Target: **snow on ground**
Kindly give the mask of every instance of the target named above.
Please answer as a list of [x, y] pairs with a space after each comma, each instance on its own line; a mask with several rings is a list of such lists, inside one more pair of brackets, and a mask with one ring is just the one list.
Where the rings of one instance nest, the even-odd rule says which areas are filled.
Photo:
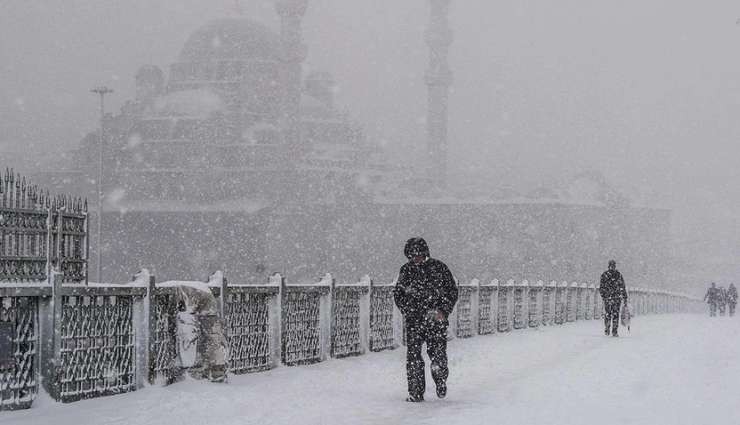
[[644, 316], [633, 319], [632, 332], [619, 338], [604, 337], [600, 321], [579, 322], [561, 326], [455, 340], [449, 344], [450, 363], [449, 394], [446, 400], [437, 400], [429, 376], [425, 403], [405, 403], [405, 348], [346, 359], [334, 359], [312, 366], [282, 367], [267, 372], [231, 377], [228, 384], [186, 382], [167, 387], [150, 387], [133, 393], [64, 405], [42, 398], [30, 410], [0, 414], [2, 425], [39, 425], [130, 424], [134, 425], [329, 424], [571, 424], [652, 424], [740, 424], [740, 318], [711, 318], [695, 315]]

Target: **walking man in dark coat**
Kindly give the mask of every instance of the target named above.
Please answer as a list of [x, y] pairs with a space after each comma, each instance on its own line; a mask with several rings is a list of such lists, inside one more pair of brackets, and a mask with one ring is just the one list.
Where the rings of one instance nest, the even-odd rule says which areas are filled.
[[628, 297], [624, 280], [620, 272], [616, 268], [616, 260], [610, 260], [608, 264], [608, 270], [601, 275], [599, 291], [604, 303], [605, 311], [605, 315], [604, 319], [605, 325], [605, 335], [610, 335], [610, 323], [611, 325], [611, 336], [618, 337], [619, 316], [621, 301], [627, 302]]
[[704, 300], [709, 304], [710, 312], [710, 317], [716, 316], [717, 312], [717, 307], [719, 299], [719, 291], [714, 282], [712, 282], [705, 295]]
[[441, 261], [431, 258], [428, 246], [424, 239], [418, 237], [407, 240], [403, 253], [410, 260], [401, 267], [394, 291], [394, 300], [404, 317], [407, 349], [407, 358], [408, 402], [420, 402], [424, 400], [425, 384], [424, 362], [421, 351], [421, 345], [425, 342], [431, 363], [431, 373], [436, 385], [436, 393], [439, 398], [445, 398], [447, 391], [446, 381], [449, 373], [446, 350], [448, 319], [458, 298], [458, 291], [455, 280], [447, 266]]

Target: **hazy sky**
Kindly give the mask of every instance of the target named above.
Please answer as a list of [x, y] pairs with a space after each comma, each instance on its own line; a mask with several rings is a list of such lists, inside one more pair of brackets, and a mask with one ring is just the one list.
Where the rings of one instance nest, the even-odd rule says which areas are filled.
[[[586, 0], [452, 0], [451, 22], [455, 35], [450, 61], [455, 77], [450, 109], [450, 144], [452, 168], [456, 173], [479, 175], [492, 184], [528, 189], [585, 169], [600, 169], [613, 184], [641, 202], [673, 209], [675, 233], [687, 252], [720, 263], [725, 279], [740, 269], [729, 264], [740, 257], [740, 193], [738, 160], [740, 131], [740, 1], [649, 0], [610, 2]], [[191, 32], [214, 17], [235, 16], [235, 0], [155, 0], [0, 0], [0, 142], [65, 147], [75, 145], [83, 134], [95, 127], [97, 103], [89, 88], [103, 83], [116, 89], [109, 105], [116, 109], [133, 95], [133, 75], [140, 64], [153, 63], [166, 70]], [[337, 101], [364, 125], [370, 137], [409, 152], [424, 141], [426, 94], [423, 77], [429, 55], [422, 36], [429, 16], [426, 0], [310, 0], [303, 31], [310, 51], [306, 67], [330, 70], [341, 85]], [[276, 17], [271, 0], [242, 0], [243, 13], [276, 28]]]

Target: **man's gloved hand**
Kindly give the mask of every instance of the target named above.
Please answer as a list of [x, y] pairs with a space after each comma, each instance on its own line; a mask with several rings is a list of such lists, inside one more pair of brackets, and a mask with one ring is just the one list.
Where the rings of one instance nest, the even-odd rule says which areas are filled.
[[430, 320], [436, 321], [440, 322], [445, 320], [445, 316], [444, 313], [438, 310], [429, 310], [427, 313], [427, 318]]

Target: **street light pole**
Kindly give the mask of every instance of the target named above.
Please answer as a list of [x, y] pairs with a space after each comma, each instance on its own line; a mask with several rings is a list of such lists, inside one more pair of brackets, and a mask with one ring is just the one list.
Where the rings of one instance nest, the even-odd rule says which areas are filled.
[[104, 99], [105, 95], [113, 92], [113, 90], [105, 86], [92, 88], [90, 91], [99, 95], [100, 99], [100, 124], [98, 158], [97, 191], [97, 210], [98, 214], [97, 221], [97, 254], [96, 275], [98, 282], [102, 282], [102, 219], [103, 213], [102, 209], [103, 193], [102, 181], [103, 177], [103, 161], [104, 127]]

